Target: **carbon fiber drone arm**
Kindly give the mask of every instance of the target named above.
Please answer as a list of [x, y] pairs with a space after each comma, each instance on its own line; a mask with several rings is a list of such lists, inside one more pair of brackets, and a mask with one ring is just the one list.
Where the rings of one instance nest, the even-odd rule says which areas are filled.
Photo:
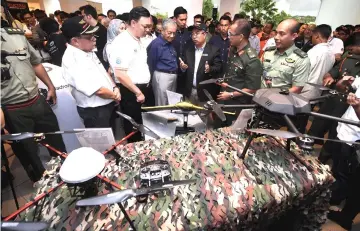
[[335, 117], [319, 113], [315, 112], [310, 112], [309, 114], [314, 116], [319, 117], [326, 119], [333, 120], [335, 121], [344, 123], [352, 125], [359, 127], [360, 127], [360, 122], [346, 119]]

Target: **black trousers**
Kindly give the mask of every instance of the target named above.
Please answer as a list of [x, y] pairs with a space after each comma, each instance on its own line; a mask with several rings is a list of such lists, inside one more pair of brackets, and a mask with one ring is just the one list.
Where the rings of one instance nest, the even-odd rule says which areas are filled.
[[83, 120], [84, 124], [86, 128], [106, 128], [111, 127], [111, 118], [115, 108], [115, 103], [110, 103], [108, 104], [103, 106], [95, 107], [81, 108], [83, 107], [77, 107], [77, 112], [78, 110], [79, 115]]
[[[319, 112], [320, 113], [333, 116], [340, 117], [344, 114], [347, 109], [349, 105], [345, 103], [340, 101], [338, 97], [334, 97], [326, 100], [321, 106]], [[337, 126], [337, 122], [335, 121], [330, 120], [317, 117], [314, 117], [311, 128], [309, 129], [308, 134], [313, 136], [322, 137], [332, 128]]]
[[[356, 158], [355, 148], [346, 144], [342, 143], [337, 143], [337, 145], [333, 145], [334, 150], [333, 151], [333, 166], [332, 171], [336, 181], [332, 187], [332, 193], [331, 204], [338, 204], [347, 197], [351, 190], [351, 180], [356, 172], [358, 167], [358, 162]], [[357, 181], [360, 183], [360, 179], [358, 177]]]
[[[135, 94], [128, 89], [122, 85], [120, 83], [120, 90], [122, 98], [120, 102], [121, 109], [123, 113], [133, 118], [138, 124], [142, 124], [143, 123], [142, 118], [141, 111], [142, 113], [141, 107], [141, 103], [138, 103]], [[145, 101], [144, 104], [146, 104], [147, 98], [151, 97], [151, 89], [149, 85], [147, 84], [137, 84], [136, 86], [142, 91], [145, 97]], [[134, 131], [133, 125], [128, 121], [124, 119], [124, 126], [125, 134], [127, 135]], [[142, 135], [139, 131], [137, 133], [128, 139], [128, 142], [135, 142], [143, 140]]]
[[[51, 108], [41, 95], [32, 105], [20, 108], [14, 109], [5, 106], [5, 111], [6, 128], [10, 133], [31, 132], [39, 133], [42, 132], [50, 132], [59, 131], [59, 127], [57, 119]], [[30, 179], [35, 182], [41, 178], [45, 169], [44, 168], [38, 154], [38, 147], [36, 142], [31, 139], [28, 139], [11, 143], [12, 149], [27, 173]], [[67, 152], [61, 135], [48, 135], [43, 142], [47, 143], [62, 152]], [[51, 156], [57, 157], [58, 155], [49, 149], [49, 151]]]
[[360, 199], [359, 194], [360, 196], [360, 167], [358, 166], [355, 172], [351, 177], [349, 180], [349, 193], [348, 193], [345, 205], [341, 212], [344, 215], [342, 216], [352, 222], [357, 215], [360, 211]]

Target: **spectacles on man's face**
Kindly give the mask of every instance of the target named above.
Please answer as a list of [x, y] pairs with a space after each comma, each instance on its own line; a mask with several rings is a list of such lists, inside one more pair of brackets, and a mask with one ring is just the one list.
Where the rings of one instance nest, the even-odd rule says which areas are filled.
[[94, 35], [82, 35], [78, 38], [90, 41], [96, 41], [96, 36]]
[[199, 32], [192, 32], [192, 37], [196, 37], [202, 34], [205, 34], [205, 32], [197, 31]]
[[230, 37], [239, 36], [241, 34], [232, 34], [229, 30], [228, 33], [229, 38]]

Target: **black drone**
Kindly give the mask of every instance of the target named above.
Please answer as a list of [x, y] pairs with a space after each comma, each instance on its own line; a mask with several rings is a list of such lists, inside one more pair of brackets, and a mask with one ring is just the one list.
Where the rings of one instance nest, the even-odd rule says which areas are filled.
[[[310, 115], [348, 124], [360, 127], [360, 122], [331, 116], [311, 111], [311, 102], [331, 97], [339, 96], [345, 99], [347, 95], [325, 87], [310, 83], [309, 84], [322, 90], [328, 90], [329, 94], [312, 99], [308, 99], [300, 95], [287, 91], [289, 90], [270, 88], [264, 89], [260, 89], [254, 94], [249, 93], [235, 87], [231, 86], [224, 82], [225, 78], [221, 78], [219, 79], [210, 79], [199, 83], [202, 84], [208, 84], [212, 83], [217, 84], [225, 88], [228, 88], [241, 93], [245, 95], [253, 97], [252, 100], [255, 104], [249, 105], [231, 105], [234, 107], [243, 109], [254, 108], [256, 116], [254, 122], [248, 131], [251, 132], [240, 158], [244, 158], [252, 140], [255, 138], [255, 133], [265, 135], [276, 136], [288, 139], [287, 149], [290, 150], [290, 139], [299, 138], [298, 143], [304, 150], [311, 150], [314, 142], [313, 140], [325, 140], [333, 142], [338, 142], [356, 145], [360, 145], [358, 142], [347, 142], [339, 140], [326, 139], [317, 137], [315, 137], [300, 133], [290, 118], [299, 115]], [[263, 129], [258, 129], [260, 123], [266, 116], [270, 116], [273, 119], [281, 118], [290, 131], [286, 131]], [[280, 128], [281, 126], [276, 127]]]

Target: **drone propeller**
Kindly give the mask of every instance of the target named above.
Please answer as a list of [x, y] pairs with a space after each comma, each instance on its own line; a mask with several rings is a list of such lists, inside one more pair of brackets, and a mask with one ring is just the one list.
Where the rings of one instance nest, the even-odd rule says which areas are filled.
[[351, 142], [339, 140], [332, 139], [328, 139], [312, 136], [307, 135], [305, 134], [289, 132], [289, 131], [276, 130], [264, 129], [248, 129], [247, 131], [254, 133], [278, 137], [286, 139], [295, 138], [297, 137], [302, 138], [308, 138], [316, 140], [330, 141], [332, 142], [345, 143], [349, 144], [360, 145], [360, 143], [358, 142]]
[[203, 89], [204, 92], [207, 97], [210, 101], [210, 103], [208, 104], [212, 109], [217, 116], [223, 121], [226, 121], [226, 117], [220, 106], [218, 105], [212, 97], [210, 93], [205, 89]]
[[220, 84], [226, 80], [226, 79], [230, 79], [236, 77], [236, 75], [232, 75], [230, 76], [229, 76], [221, 78], [215, 79], [211, 79], [205, 80], [199, 83], [200, 85], [211, 84], [215, 83], [216, 84]]
[[122, 117], [130, 122], [137, 130], [143, 134], [147, 135], [156, 139], [160, 139], [161, 137], [159, 136], [154, 132], [144, 125], [140, 124], [137, 123], [134, 119], [129, 116], [118, 111], [115, 112]]
[[68, 134], [79, 133], [84, 131], [86, 130], [81, 129], [77, 129], [75, 130], [61, 131], [42, 133], [37, 133], [27, 132], [12, 134], [1, 135], [1, 140], [8, 140], [12, 141], [21, 140], [32, 138], [37, 138], [41, 137], [45, 135], [51, 135], [64, 134]]
[[156, 185], [151, 186], [146, 188], [134, 189], [127, 189], [118, 191], [111, 193], [98, 196], [77, 201], [76, 205], [79, 206], [91, 206], [98, 205], [111, 204], [120, 203], [132, 197], [140, 196], [145, 195], [159, 191], [166, 190], [173, 188], [177, 186], [192, 184], [196, 182], [196, 180], [183, 180], [181, 181], [172, 181]]
[[49, 227], [49, 224], [44, 222], [6, 222], [2, 221], [1, 224], [1, 230], [6, 231], [38, 231], [43, 230]]

